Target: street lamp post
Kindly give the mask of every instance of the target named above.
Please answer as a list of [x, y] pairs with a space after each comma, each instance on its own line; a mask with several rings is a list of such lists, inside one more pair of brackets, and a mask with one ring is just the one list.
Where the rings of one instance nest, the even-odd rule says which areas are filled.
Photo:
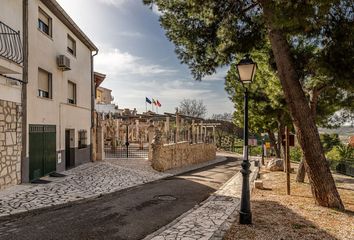
[[250, 188], [249, 184], [250, 164], [248, 157], [248, 88], [249, 84], [253, 81], [255, 75], [256, 69], [256, 63], [254, 63], [250, 57], [250, 55], [246, 55], [237, 65], [237, 69], [239, 78], [244, 87], [244, 145], [243, 154], [244, 156], [242, 164], [241, 163], [242, 168], [241, 172], [243, 177], [242, 182], [242, 188], [240, 209], [239, 222], [241, 224], [252, 224], [252, 215], [250, 205]]

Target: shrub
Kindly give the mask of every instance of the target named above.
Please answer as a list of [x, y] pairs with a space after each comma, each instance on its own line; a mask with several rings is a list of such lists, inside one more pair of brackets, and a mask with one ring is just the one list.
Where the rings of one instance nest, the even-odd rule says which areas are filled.
[[332, 161], [339, 161], [341, 160], [341, 156], [339, 151], [337, 147], [333, 147], [330, 151], [326, 153], [326, 156], [327, 160]]
[[300, 147], [296, 146], [294, 147], [290, 147], [290, 160], [293, 161], [300, 162], [302, 158], [302, 151]]
[[331, 151], [335, 146], [337, 146], [341, 145], [341, 143], [338, 134], [322, 134], [321, 133], [320, 138], [324, 151], [327, 152]]
[[253, 156], [261, 156], [262, 154], [262, 147], [260, 146], [249, 146], [250, 155]]
[[354, 161], [354, 148], [352, 146], [348, 145], [341, 145], [336, 147], [337, 148], [341, 159], [339, 160], [346, 161]]

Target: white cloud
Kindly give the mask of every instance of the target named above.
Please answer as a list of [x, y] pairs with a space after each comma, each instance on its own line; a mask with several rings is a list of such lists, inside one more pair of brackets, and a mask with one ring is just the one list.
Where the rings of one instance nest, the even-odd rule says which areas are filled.
[[153, 4], [152, 7], [152, 12], [159, 16], [161, 16], [163, 14], [159, 9], [157, 5]]
[[148, 76], [159, 75], [170, 75], [176, 73], [177, 71], [173, 69], [164, 67], [160, 65], [147, 63], [143, 58], [135, 56], [127, 52], [123, 52], [117, 48], [115, 49], [111, 49], [107, 51], [100, 51], [98, 55], [95, 58], [95, 70], [99, 71], [108, 75], [116, 76], [133, 75]]
[[208, 76], [204, 77], [203, 80], [204, 81], [224, 81], [226, 76], [229, 69], [228, 65], [227, 67], [224, 67], [218, 70], [217, 71], [215, 74]]
[[110, 5], [114, 5], [115, 7], [119, 7], [127, 1], [128, 0], [99, 0], [100, 2], [106, 4]]
[[138, 32], [131, 32], [125, 31], [121, 31], [116, 34], [119, 36], [127, 37], [140, 38], [144, 36], [142, 33]]

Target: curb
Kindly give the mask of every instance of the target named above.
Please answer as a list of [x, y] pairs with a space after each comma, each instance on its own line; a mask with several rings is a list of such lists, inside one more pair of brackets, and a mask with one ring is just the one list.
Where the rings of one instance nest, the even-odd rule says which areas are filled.
[[[200, 208], [220, 198], [219, 194], [225, 191], [229, 185], [234, 185], [235, 182], [237, 182], [238, 178], [241, 178], [241, 174], [242, 173], [238, 172], [225, 183], [215, 192], [208, 198], [202, 202], [196, 205], [188, 211], [184, 213], [168, 224], [154, 232], [145, 237], [144, 240], [150, 240], [154, 238], [159, 236], [160, 234], [178, 224], [181, 220]], [[236, 214], [239, 210], [240, 201], [239, 200], [234, 210], [229, 214], [225, 221], [220, 224], [217, 229], [208, 239], [222, 239], [226, 232], [231, 226], [236, 219], [237, 214]], [[251, 183], [256, 179], [259, 171], [259, 167], [254, 167], [254, 161], [252, 161], [251, 169], [250, 182]], [[253, 184], [250, 184], [251, 193], [253, 188]], [[222, 196], [223, 200], [230, 198], [226, 197]], [[178, 236], [178, 239], [185, 237], [183, 236]], [[229, 199], [230, 203], [233, 199]], [[161, 237], [161, 239], [165, 239], [165, 237]]]
[[[214, 232], [214, 233], [210, 239], [213, 240], [218, 240], [223, 239], [224, 236], [231, 227], [233, 223], [237, 220], [237, 218], [239, 210], [240, 202], [239, 202], [237, 206], [230, 216], [221, 224], [217, 231]], [[251, 174], [250, 175], [250, 194], [251, 196], [254, 188], [254, 184], [251, 184], [257, 179], [259, 172], [260, 168], [259, 164], [258, 167], [253, 166], [253, 170]]]

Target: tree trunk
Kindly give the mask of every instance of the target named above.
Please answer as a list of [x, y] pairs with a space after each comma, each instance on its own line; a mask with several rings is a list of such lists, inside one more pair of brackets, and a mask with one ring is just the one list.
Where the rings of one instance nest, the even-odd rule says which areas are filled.
[[[310, 102], [309, 107], [310, 105], [311, 112], [313, 119], [316, 119], [317, 112], [317, 108], [318, 100], [320, 93], [321, 89], [324, 89], [324, 87], [323, 87], [320, 89], [315, 88], [309, 93], [310, 97]], [[304, 182], [306, 173], [305, 166], [305, 160], [304, 154], [303, 154], [298, 170], [296, 180], [297, 182], [302, 183]]]
[[300, 163], [299, 166], [296, 178], [296, 181], [300, 183], [303, 183], [305, 178], [306, 173], [305, 168], [305, 164], [304, 155], [303, 155]]
[[277, 158], [281, 158], [281, 153], [280, 149], [277, 144], [275, 137], [274, 132], [270, 130], [267, 130], [269, 137], [271, 145], [274, 146], [275, 152], [276, 152], [276, 156]]
[[304, 154], [307, 167], [306, 169], [311, 186], [312, 193], [317, 203], [322, 206], [344, 209], [344, 207], [338, 192], [332, 175], [330, 171], [329, 165], [325, 158], [321, 144], [317, 127], [307, 100], [294, 67], [293, 60], [291, 56], [289, 44], [284, 33], [272, 25], [273, 13], [268, 1], [264, 0], [259, 0], [262, 4], [265, 19], [268, 25], [269, 31], [269, 37], [276, 63], [279, 77], [284, 93], [287, 104], [297, 133], [297, 137]]
[[282, 135], [285, 134], [285, 126], [283, 122], [283, 118], [282, 116], [279, 120], [278, 118], [278, 129], [277, 144], [279, 149], [280, 155], [279, 157], [283, 157], [285, 160], [285, 145], [283, 145], [282, 140]]

